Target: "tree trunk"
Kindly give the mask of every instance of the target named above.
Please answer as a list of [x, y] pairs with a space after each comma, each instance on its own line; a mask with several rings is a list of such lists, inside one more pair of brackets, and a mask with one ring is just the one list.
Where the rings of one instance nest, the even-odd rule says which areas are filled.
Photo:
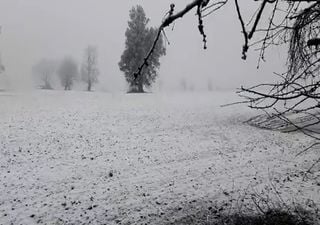
[[143, 87], [142, 79], [139, 79], [138, 86], [138, 91], [139, 93], [143, 93], [144, 92]]
[[89, 91], [91, 91], [92, 84], [90, 80], [88, 83], [87, 91], [91, 92]]
[[51, 85], [46, 79], [44, 88], [47, 89], [52, 89]]

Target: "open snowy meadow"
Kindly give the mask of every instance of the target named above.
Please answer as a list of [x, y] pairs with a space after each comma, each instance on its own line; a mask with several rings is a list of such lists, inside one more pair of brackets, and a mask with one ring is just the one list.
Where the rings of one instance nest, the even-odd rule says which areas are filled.
[[309, 174], [314, 178], [303, 181], [304, 173], [319, 156], [319, 151], [311, 151], [295, 156], [301, 151], [313, 143], [312, 139], [300, 133], [285, 133], [255, 128], [243, 122], [259, 113], [241, 105], [226, 107], [219, 106], [239, 100], [238, 96], [229, 92], [125, 94], [46, 91], [38, 91], [26, 93], [0, 92], [0, 224], [207, 224], [222, 213], [227, 213], [233, 208], [239, 208], [241, 204], [253, 204], [251, 193], [264, 194], [269, 197], [274, 204], [280, 203], [300, 205], [312, 211], [320, 206], [320, 186], [319, 173]]

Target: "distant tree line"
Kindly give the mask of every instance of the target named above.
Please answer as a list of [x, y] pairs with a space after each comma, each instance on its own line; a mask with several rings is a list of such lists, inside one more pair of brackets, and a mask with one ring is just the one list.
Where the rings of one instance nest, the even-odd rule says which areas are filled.
[[[148, 26], [149, 20], [146, 15], [142, 6], [138, 5], [129, 10], [129, 17], [128, 26], [125, 35], [126, 39], [125, 44], [125, 48], [121, 56], [120, 62], [118, 64], [119, 68], [124, 74], [125, 79], [128, 85], [128, 92], [134, 92], [143, 93], [145, 88], [150, 88], [155, 82], [158, 75], [158, 71], [160, 67], [160, 58], [166, 54], [166, 50], [165, 43], [166, 37], [163, 31], [163, 27], [157, 28]], [[82, 62], [80, 65], [71, 57], [66, 57], [60, 61], [44, 58], [40, 59], [32, 68], [32, 72], [40, 84], [40, 89], [54, 89], [56, 85], [54, 81], [58, 79], [64, 90], [71, 90], [76, 82], [81, 81], [86, 84], [86, 90], [90, 92], [98, 81], [99, 72], [97, 48], [89, 45], [85, 50]], [[194, 86], [183, 79], [180, 84], [182, 90], [193, 90]], [[207, 80], [207, 87], [208, 91], [212, 91], [213, 87], [211, 80]], [[0, 57], [0, 74], [5, 70]], [[169, 13], [169, 17], [173, 12], [173, 7]]]
[[[154, 83], [158, 75], [158, 70], [160, 66], [160, 57], [166, 54], [166, 49], [164, 44], [163, 35], [158, 35], [158, 28], [148, 27], [149, 19], [147, 18], [142, 6], [138, 5], [132, 8], [129, 13], [130, 19], [128, 23], [128, 27], [125, 33], [126, 40], [125, 45], [125, 49], [118, 64], [120, 69], [124, 73], [128, 86], [129, 92], [136, 92], [143, 93], [145, 87], [148, 88]], [[59, 79], [62, 87], [66, 90], [71, 90], [75, 82], [80, 80], [86, 84], [86, 90], [91, 91], [93, 87], [98, 81], [99, 72], [98, 65], [98, 60], [97, 47], [89, 46], [85, 49], [82, 63], [79, 67], [76, 61], [70, 57], [66, 57], [59, 63], [53, 60], [43, 58], [33, 66], [33, 73], [41, 83], [41, 89], [53, 89], [53, 81], [55, 77]], [[147, 64], [149, 66], [142, 68], [140, 68], [141, 63]], [[157, 39], [157, 44], [153, 45], [155, 39]], [[145, 55], [148, 55], [148, 51], [150, 52], [147, 60]], [[138, 77], [138, 73], [135, 73], [138, 69], [140, 76]]]
[[70, 57], [66, 57], [62, 59], [60, 63], [54, 60], [44, 58], [34, 65], [32, 69], [33, 73], [36, 77], [41, 83], [40, 88], [45, 89], [53, 89], [53, 81], [55, 77], [59, 79], [62, 87], [66, 90], [71, 90], [75, 82], [79, 80], [79, 77], [81, 77], [81, 81], [85, 83], [87, 91], [92, 91], [93, 86], [98, 82], [99, 69], [98, 68], [98, 59], [97, 48], [93, 46], [89, 46], [85, 49], [82, 63], [80, 67], [74, 58]]

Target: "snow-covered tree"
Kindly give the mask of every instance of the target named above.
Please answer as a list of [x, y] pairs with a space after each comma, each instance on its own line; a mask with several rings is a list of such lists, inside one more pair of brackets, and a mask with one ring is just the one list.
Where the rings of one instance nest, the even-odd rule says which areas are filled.
[[58, 70], [58, 73], [61, 83], [65, 90], [71, 90], [74, 81], [78, 74], [78, 67], [76, 61], [69, 57], [63, 60]]
[[99, 72], [97, 59], [98, 59], [97, 51], [96, 47], [90, 46], [88, 46], [85, 50], [84, 60], [81, 67], [81, 78], [87, 85], [87, 91], [91, 91], [93, 84], [98, 82], [98, 78]]
[[130, 20], [128, 23], [128, 27], [125, 34], [126, 38], [125, 49], [121, 57], [121, 61], [119, 63], [120, 70], [125, 74], [126, 81], [128, 82], [130, 91], [140, 92], [144, 92], [143, 87], [150, 87], [154, 82], [158, 74], [157, 71], [160, 66], [160, 57], [166, 54], [163, 40], [161, 34], [158, 40], [151, 55], [150, 56], [147, 61], [148, 67], [144, 68], [141, 72], [141, 76], [137, 77], [136, 71], [139, 69], [140, 64], [144, 61], [145, 57], [152, 47], [158, 33], [158, 29], [154, 28], [148, 28], [147, 25], [149, 21], [142, 7], [138, 5], [130, 10]]

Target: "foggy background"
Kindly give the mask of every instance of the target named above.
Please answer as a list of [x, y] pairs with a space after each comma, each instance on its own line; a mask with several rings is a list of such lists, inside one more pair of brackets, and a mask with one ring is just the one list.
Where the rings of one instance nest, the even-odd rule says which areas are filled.
[[[119, 69], [118, 63], [125, 46], [125, 34], [130, 9], [137, 4], [142, 5], [150, 21], [149, 26], [159, 26], [171, 3], [176, 3], [176, 11], [181, 9], [191, 0], [163, 0], [159, 1], [141, 0], [112, 1], [100, 0], [0, 0], [0, 24], [2, 28], [0, 36], [0, 51], [6, 70], [1, 76], [2, 84], [10, 88], [29, 89], [35, 86], [32, 74], [32, 66], [42, 58], [60, 60], [66, 56], [71, 56], [77, 60], [79, 66], [82, 61], [84, 50], [89, 44], [97, 46], [100, 73], [99, 82], [94, 89], [102, 91], [121, 91], [126, 90], [124, 76]], [[234, 3], [229, 1], [228, 5], [205, 19], [205, 31], [208, 37], [208, 50], [203, 50], [202, 36], [198, 32], [196, 16], [192, 13], [177, 21], [172, 32], [172, 26], [165, 30], [171, 45], [167, 45], [167, 55], [161, 58], [161, 65], [159, 75], [156, 82], [153, 86], [154, 91], [159, 90], [159, 82], [164, 90], [174, 90], [181, 89], [181, 80], [185, 79], [188, 85], [192, 86], [196, 90], [207, 90], [207, 82], [211, 79], [214, 89], [234, 89], [243, 85], [248, 85], [275, 79], [271, 72], [280, 72], [284, 70], [286, 55], [280, 48], [273, 48], [271, 53], [267, 53], [267, 63], [262, 64], [261, 68], [257, 70], [257, 52], [252, 48], [249, 53], [247, 62], [241, 59], [241, 53], [243, 42], [240, 25], [235, 14]], [[242, 10], [250, 10], [247, 5], [243, 5]], [[81, 86], [75, 89], [85, 89]]]

